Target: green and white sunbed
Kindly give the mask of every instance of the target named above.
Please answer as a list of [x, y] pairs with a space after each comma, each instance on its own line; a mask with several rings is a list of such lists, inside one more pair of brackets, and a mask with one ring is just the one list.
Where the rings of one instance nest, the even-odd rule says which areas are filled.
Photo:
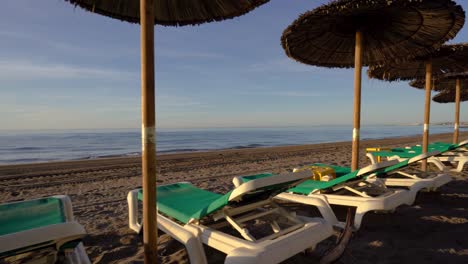
[[[329, 181], [322, 181], [308, 180], [288, 190], [284, 193], [280, 194], [275, 198], [304, 204], [308, 204], [312, 201], [319, 198], [324, 199], [330, 204], [352, 207], [356, 207], [356, 211], [354, 219], [354, 225], [355, 229], [359, 229], [361, 225], [363, 216], [370, 211], [391, 211], [403, 204], [412, 205], [412, 195], [409, 190], [397, 189], [389, 189], [384, 186], [377, 184], [375, 180], [367, 181], [367, 177], [397, 163], [397, 161], [388, 161], [377, 164], [373, 164], [352, 172], [341, 167], [322, 164], [312, 164], [308, 166], [326, 166], [335, 169], [336, 178]], [[256, 178], [254, 175], [249, 177], [238, 177], [233, 180], [234, 184], [238, 185]], [[294, 170], [296, 171], [303, 168], [299, 168]], [[263, 175], [264, 178], [269, 175]]]
[[[392, 148], [392, 149], [376, 151], [370, 150], [368, 148], [366, 155], [370, 160], [372, 164], [378, 163], [380, 158], [384, 158], [388, 160], [395, 160], [402, 161], [413, 158], [417, 156], [422, 154], [422, 151], [417, 149], [403, 148]], [[427, 158], [427, 162], [434, 164], [440, 171], [447, 171], [448, 169], [443, 163], [436, 155], [440, 155], [440, 151], [436, 152], [432, 152]]]
[[[425, 190], [432, 191], [446, 184], [452, 180], [452, 177], [448, 174], [444, 172], [439, 173], [437, 172], [426, 172], [408, 173], [403, 171], [403, 169], [410, 165], [420, 162], [422, 160], [439, 155], [440, 151], [435, 150], [427, 153], [416, 155], [410, 158], [393, 158], [399, 160], [399, 163], [393, 166], [389, 167], [373, 176], [375, 176], [381, 179], [386, 186], [391, 187], [407, 187], [416, 194], [418, 192], [423, 189]], [[367, 156], [373, 164], [377, 163], [375, 156], [371, 153], [367, 153]]]
[[[188, 183], [179, 183], [161, 186], [157, 187], [158, 228], [171, 236], [185, 245], [190, 259], [191, 263], [206, 263], [207, 259], [202, 244], [205, 244], [227, 254], [225, 263], [278, 263], [315, 245], [333, 234], [333, 225], [337, 220], [328, 204], [322, 199], [315, 199], [321, 210], [329, 210], [320, 218], [309, 218], [291, 213], [273, 201], [272, 197], [304, 181], [310, 175], [305, 172], [284, 174], [250, 181], [242, 184], [231, 191], [223, 195], [200, 189]], [[138, 218], [138, 206], [142, 199], [142, 189], [135, 189], [128, 194], [129, 214], [129, 227], [139, 233], [142, 227]], [[268, 234], [260, 235], [249, 229], [249, 223], [262, 220], [269, 225]]]
[[[433, 155], [427, 158], [427, 162], [434, 164], [439, 170], [444, 171], [448, 170], [444, 163], [449, 163], [455, 168], [451, 171], [461, 172], [468, 161], [468, 155], [465, 150], [468, 143], [468, 141], [464, 141], [459, 144], [434, 143], [429, 145], [428, 151], [440, 151], [435, 155]], [[384, 157], [388, 159], [397, 159], [402, 160], [415, 157], [422, 153], [422, 149], [420, 145], [410, 146], [403, 148], [393, 148], [389, 150], [383, 151], [372, 151], [368, 152], [368, 156], [371, 160], [371, 161], [375, 162], [377, 157]]]
[[68, 196], [53, 196], [51, 197], [43, 198], [32, 200], [8, 203], [0, 205], [0, 262], [13, 263], [30, 263], [55, 263], [58, 261], [62, 263], [70, 263], [85, 264], [90, 262], [81, 242], [82, 238], [86, 235], [84, 228], [74, 220], [71, 202]]
[[429, 148], [448, 148], [451, 150], [449, 151], [464, 153], [468, 152], [468, 139], [457, 144], [448, 143], [444, 142], [436, 142], [429, 144]]
[[[452, 171], [460, 172], [463, 171], [464, 166], [468, 163], [468, 140], [463, 141], [458, 144], [452, 144], [440, 142], [429, 144], [429, 150], [437, 150], [441, 152], [436, 158], [442, 162], [450, 164], [453, 168]], [[419, 145], [406, 148], [408, 149], [420, 151], [422, 146]]]

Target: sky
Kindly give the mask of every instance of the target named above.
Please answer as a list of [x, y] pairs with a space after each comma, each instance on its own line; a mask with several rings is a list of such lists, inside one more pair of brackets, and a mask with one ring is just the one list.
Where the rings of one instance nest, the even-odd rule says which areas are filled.
[[[157, 128], [270, 127], [324, 125], [352, 125], [353, 93], [353, 70], [319, 68], [298, 63], [287, 57], [281, 46], [280, 39], [283, 30], [301, 14], [329, 1], [327, 0], [271, 0], [271, 2], [239, 18], [199, 26], [173, 27], [155, 26]], [[0, 130], [58, 129], [140, 128], [140, 61], [139, 26], [119, 21], [81, 10], [62, 0], [2, 0], [0, 18]], [[422, 123], [424, 107], [424, 92], [411, 88], [404, 82], [391, 83], [368, 79], [363, 70], [361, 125]], [[454, 121], [454, 105], [432, 103], [431, 122]], [[451, 43], [468, 41], [468, 30], [466, 26]], [[468, 121], [468, 103], [462, 103], [461, 120]], [[467, 11], [468, 0], [457, 0]]]

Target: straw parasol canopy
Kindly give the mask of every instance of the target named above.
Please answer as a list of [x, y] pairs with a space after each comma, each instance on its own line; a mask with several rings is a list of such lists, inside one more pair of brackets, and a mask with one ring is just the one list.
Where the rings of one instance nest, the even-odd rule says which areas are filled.
[[[432, 90], [435, 91], [454, 90], [456, 86], [456, 79], [434, 79], [432, 82]], [[425, 89], [425, 80], [423, 79], [417, 79], [410, 82], [410, 86], [419, 89]], [[466, 79], [461, 79], [461, 85], [464, 89], [468, 89], [468, 78]]]
[[282, 46], [289, 57], [306, 64], [326, 67], [355, 68], [354, 97], [354, 122], [351, 170], [358, 169], [360, 125], [361, 89], [362, 66], [378, 65], [390, 61], [402, 62], [417, 56], [424, 56], [437, 49], [445, 42], [455, 37], [464, 24], [465, 16], [463, 9], [452, 0], [387, 0], [383, 1], [371, 0], [339, 0], [310, 11], [303, 14], [284, 31], [281, 40]]
[[156, 169], [156, 141], [155, 100], [154, 57], [154, 24], [173, 26], [194, 25], [231, 18], [247, 13], [256, 7], [265, 3], [270, 0], [104, 0], [64, 0], [86, 10], [132, 23], [141, 23], [141, 68], [142, 116], [142, 177], [143, 199], [143, 239], [145, 263], [157, 263], [157, 239], [156, 184], [157, 180]]
[[[433, 97], [433, 101], [435, 102], [442, 103], [452, 103], [456, 102], [456, 93], [452, 90], [446, 90], [439, 93]], [[461, 92], [460, 100], [461, 102], [468, 101], [468, 90], [463, 90], [465, 91]]]
[[[439, 78], [432, 81], [432, 89], [438, 91], [443, 91], [434, 97], [433, 96], [433, 100], [437, 102], [442, 103], [455, 102], [455, 115], [454, 124], [453, 143], [457, 145], [459, 137], [460, 113], [460, 102], [465, 98], [468, 91], [468, 72], [456, 72], [443, 75]], [[410, 85], [416, 88], [425, 88], [425, 81], [420, 79], [409, 82]]]
[[459, 43], [461, 44], [445, 45], [441, 46], [438, 50], [425, 56], [419, 56], [409, 61], [401, 63], [397, 63], [393, 62], [382, 65], [375, 66], [371, 66], [368, 71], [368, 77], [373, 78], [390, 81], [407, 80], [411, 80], [417, 78], [424, 78], [426, 74], [426, 63], [431, 60], [432, 66], [431, 75], [436, 78], [451, 73], [456, 73], [465, 72], [468, 68], [468, 43]]
[[[462, 44], [444, 45], [433, 53], [428, 55], [415, 57], [413, 60], [401, 63], [390, 62], [384, 65], [370, 67], [368, 71], [369, 77], [388, 81], [409, 80], [416, 78], [425, 78], [424, 82], [425, 88], [425, 108], [424, 117], [423, 140], [423, 153], [427, 152], [429, 141], [430, 108], [431, 98], [431, 85], [434, 78], [438, 78], [450, 73], [461, 73], [467, 71], [468, 67], [468, 47], [467, 43], [460, 43]], [[422, 166], [422, 170], [427, 171], [427, 161], [423, 159]]]
[[[154, 0], [154, 5], [153, 9], [154, 15], [154, 23], [166, 26], [173, 26], [196, 25], [208, 22], [220, 21], [240, 16], [269, 1], [269, 0], [198, 0]], [[109, 17], [132, 23], [140, 23], [140, 0], [116, 0], [112, 1], [94, 0], [65, 0], [88, 11], [93, 12]]]
[[300, 62], [307, 64], [326, 67], [353, 67], [355, 60], [355, 36], [357, 31], [361, 31], [363, 35], [363, 44], [366, 48], [363, 54], [362, 65], [376, 65], [391, 61], [401, 62], [416, 56], [423, 56], [438, 48], [445, 42], [455, 37], [464, 24], [465, 16], [462, 7], [450, 0], [427, 0], [423, 1], [407, 0], [379, 1], [373, 0], [340, 0], [307, 12], [301, 16], [284, 31], [281, 41], [287, 55]]

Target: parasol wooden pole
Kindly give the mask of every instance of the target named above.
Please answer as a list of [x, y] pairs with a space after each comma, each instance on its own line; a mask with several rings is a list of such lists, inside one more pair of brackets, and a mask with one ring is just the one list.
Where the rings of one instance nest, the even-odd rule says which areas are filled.
[[[430, 113], [431, 91], [432, 69], [432, 61], [428, 61], [427, 60], [426, 65], [425, 92], [425, 108], [424, 119], [423, 140], [423, 144], [422, 153], [427, 153], [428, 149], [429, 139], [429, 135]], [[423, 172], [427, 171], [427, 161], [425, 158], [423, 161], [422, 159], [422, 164], [421, 168]]]
[[458, 144], [459, 132], [460, 112], [461, 86], [461, 82], [459, 78], [457, 78], [456, 83], [456, 89], [455, 108], [455, 113], [454, 132], [453, 143], [456, 144]]
[[354, 80], [354, 117], [352, 145], [352, 171], [357, 170], [359, 166], [359, 151], [360, 129], [360, 122], [361, 100], [361, 88], [362, 66], [362, 34], [361, 30], [356, 32], [355, 55], [355, 62], [354, 69], [355, 67]]
[[156, 206], [156, 150], [155, 127], [155, 89], [154, 66], [154, 4], [153, 0], [140, 0], [141, 48], [141, 76], [142, 108], [142, 161], [143, 193], [143, 229], [144, 257], [145, 263], [157, 263], [157, 229]]

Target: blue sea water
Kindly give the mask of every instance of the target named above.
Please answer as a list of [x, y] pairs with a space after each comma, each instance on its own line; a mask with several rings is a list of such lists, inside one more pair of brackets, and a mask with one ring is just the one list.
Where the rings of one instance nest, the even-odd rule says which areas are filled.
[[[38, 131], [0, 131], [0, 164], [7, 164], [41, 162], [63, 160], [90, 159], [101, 157], [124, 156], [140, 155], [141, 139], [140, 131], [136, 129], [117, 130], [96, 130]], [[157, 131], [157, 153], [169, 153], [229, 149], [308, 144], [351, 140], [352, 128], [348, 126], [316, 126], [304, 128], [255, 128], [221, 129], [165, 130]], [[422, 132], [421, 126], [366, 126], [361, 129], [361, 139], [372, 139], [418, 135]], [[430, 133], [439, 133], [452, 132], [452, 127], [446, 126], [431, 126]]]

